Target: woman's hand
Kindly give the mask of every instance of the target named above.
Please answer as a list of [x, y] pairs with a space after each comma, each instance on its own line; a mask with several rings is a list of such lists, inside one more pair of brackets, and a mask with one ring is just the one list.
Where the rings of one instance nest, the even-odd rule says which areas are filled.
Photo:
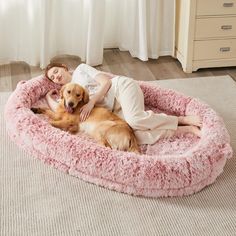
[[92, 97], [88, 103], [83, 106], [80, 110], [80, 119], [82, 122], [86, 120], [90, 114], [96, 103], [101, 102], [104, 98], [110, 88], [112, 83], [111, 78], [111, 76], [106, 75], [103, 73], [99, 73], [99, 74], [95, 76], [95, 80], [100, 84], [100, 89]]
[[80, 110], [80, 118], [81, 122], [85, 121], [87, 119], [91, 112], [94, 107], [94, 105], [95, 105], [93, 101], [89, 101], [88, 103], [83, 106]]

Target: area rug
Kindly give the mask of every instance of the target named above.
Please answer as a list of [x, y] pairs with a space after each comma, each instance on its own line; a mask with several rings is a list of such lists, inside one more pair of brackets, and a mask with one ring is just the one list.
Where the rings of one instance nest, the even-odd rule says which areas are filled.
[[[236, 228], [236, 222], [235, 218], [236, 212], [236, 184], [235, 157], [228, 161], [224, 169], [224, 173], [217, 178], [216, 182], [198, 193], [189, 197], [168, 199], [150, 199], [134, 197], [111, 191], [89, 184], [67, 175], [47, 166], [18, 149], [9, 139], [5, 129], [3, 117], [3, 107], [10, 93], [0, 93], [0, 104], [1, 118], [0, 122], [1, 144], [0, 169], [0, 235], [234, 235]], [[197, 97], [206, 102], [222, 116], [230, 133], [232, 146], [236, 151], [236, 84], [228, 75], [218, 77], [211, 77], [187, 79], [164, 80], [152, 82], [167, 88], [175, 89], [187, 95]]]

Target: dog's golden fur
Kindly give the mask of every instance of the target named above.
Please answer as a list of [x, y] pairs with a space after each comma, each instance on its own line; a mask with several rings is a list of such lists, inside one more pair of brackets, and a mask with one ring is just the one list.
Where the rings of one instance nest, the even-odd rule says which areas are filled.
[[72, 133], [76, 133], [80, 130], [83, 131], [93, 137], [103, 145], [111, 148], [116, 150], [129, 151], [139, 153], [139, 149], [137, 143], [136, 138], [132, 130], [127, 123], [116, 115], [105, 108], [101, 107], [94, 107], [89, 116], [84, 122], [80, 122], [80, 111], [81, 107], [89, 101], [89, 97], [87, 92], [84, 88], [77, 84], [70, 83], [63, 86], [60, 92], [61, 100], [57, 109], [55, 113], [51, 109], [33, 108], [31, 109], [36, 113], [44, 113], [51, 119], [50, 122], [53, 126]]

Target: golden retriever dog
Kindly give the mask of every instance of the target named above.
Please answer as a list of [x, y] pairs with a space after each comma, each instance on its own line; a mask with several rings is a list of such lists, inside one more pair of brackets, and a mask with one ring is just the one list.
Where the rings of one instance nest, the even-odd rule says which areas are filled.
[[60, 95], [61, 99], [58, 107], [55, 113], [51, 109], [33, 108], [30, 109], [35, 113], [42, 113], [46, 115], [50, 118], [50, 124], [53, 126], [72, 133], [76, 133], [82, 131], [94, 138], [100, 143], [105, 146], [117, 150], [134, 152], [139, 153], [139, 149], [138, 147], [136, 138], [133, 131], [126, 122], [113, 113], [107, 109], [102, 107], [94, 107], [89, 116], [84, 122], [80, 122], [80, 111], [81, 107], [89, 101], [89, 96], [87, 92], [84, 88], [77, 84], [70, 83], [63, 86], [60, 91]]

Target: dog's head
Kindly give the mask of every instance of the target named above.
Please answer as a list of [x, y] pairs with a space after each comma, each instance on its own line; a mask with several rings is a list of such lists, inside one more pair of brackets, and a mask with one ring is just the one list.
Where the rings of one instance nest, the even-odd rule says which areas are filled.
[[82, 105], [88, 102], [89, 100], [89, 96], [87, 91], [81, 86], [77, 84], [72, 83], [68, 83], [61, 88], [60, 92], [60, 96], [63, 102], [63, 104], [67, 112], [72, 113], [73, 113], [78, 106], [78, 105]]

